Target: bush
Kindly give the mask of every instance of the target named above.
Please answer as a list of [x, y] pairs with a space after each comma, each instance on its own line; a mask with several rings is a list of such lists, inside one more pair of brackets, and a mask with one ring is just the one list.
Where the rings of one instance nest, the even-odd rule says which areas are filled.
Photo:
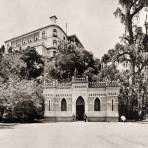
[[33, 102], [34, 101], [28, 100], [23, 101], [18, 103], [17, 104], [14, 108], [14, 115], [15, 119], [16, 119], [20, 122], [32, 122], [36, 119], [34, 118], [37, 118], [37, 110]]
[[0, 105], [0, 122], [2, 120], [4, 112], [4, 106], [2, 105]]
[[7, 122], [13, 122], [13, 120], [12, 109], [10, 107], [6, 107], [8, 108], [5, 108], [2, 119], [2, 121]]
[[127, 116], [129, 120], [133, 120], [138, 121], [139, 119], [139, 117], [138, 110], [131, 110], [128, 114], [128, 116]]

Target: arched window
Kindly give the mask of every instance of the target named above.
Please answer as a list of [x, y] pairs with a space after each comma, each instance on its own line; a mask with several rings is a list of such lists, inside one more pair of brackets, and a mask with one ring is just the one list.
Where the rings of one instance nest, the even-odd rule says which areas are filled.
[[55, 29], [53, 29], [53, 37], [57, 37], [57, 30]]
[[99, 98], [96, 98], [94, 102], [94, 111], [100, 111], [101, 109], [100, 102]]
[[64, 97], [61, 102], [61, 111], [66, 111], [67, 109], [66, 99], [65, 101]]

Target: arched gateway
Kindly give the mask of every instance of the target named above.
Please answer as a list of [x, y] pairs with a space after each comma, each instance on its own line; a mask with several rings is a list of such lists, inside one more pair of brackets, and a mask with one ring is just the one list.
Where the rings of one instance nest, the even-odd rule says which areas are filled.
[[76, 120], [81, 120], [79, 121], [84, 120], [85, 107], [85, 103], [83, 98], [80, 96], [79, 96], [76, 102]]

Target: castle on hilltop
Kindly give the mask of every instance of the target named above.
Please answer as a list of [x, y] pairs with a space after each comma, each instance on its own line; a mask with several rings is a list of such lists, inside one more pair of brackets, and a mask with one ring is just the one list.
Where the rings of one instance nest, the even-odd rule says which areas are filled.
[[61, 41], [65, 41], [66, 42], [68, 41], [73, 43], [80, 47], [83, 47], [82, 43], [80, 41], [76, 35], [67, 35], [67, 33], [58, 25], [57, 24], [57, 18], [55, 15], [50, 17], [50, 21], [51, 21], [50, 25], [38, 29], [30, 32], [13, 38], [6, 41], [5, 42], [5, 48], [7, 52], [10, 49], [8, 48], [12, 48], [12, 51], [23, 50], [27, 48], [27, 46], [34, 47], [39, 54], [43, 56], [52, 57], [56, 54], [58, 45], [59, 45]]

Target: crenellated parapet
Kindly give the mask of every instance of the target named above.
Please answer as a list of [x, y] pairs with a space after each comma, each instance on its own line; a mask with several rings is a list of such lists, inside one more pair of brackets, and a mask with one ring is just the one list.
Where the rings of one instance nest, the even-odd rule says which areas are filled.
[[102, 88], [107, 87], [119, 87], [119, 84], [115, 81], [108, 81], [106, 82], [90, 82], [89, 84], [89, 88], [101, 88], [104, 87]]
[[44, 88], [52, 88], [63, 89], [67, 89], [71, 88], [72, 84], [70, 83], [61, 83], [54, 81], [53, 82], [47, 83], [44, 84]]
[[89, 83], [87, 75], [86, 77], [77, 77], [73, 76], [72, 79], [72, 83]]
[[50, 82], [51, 83], [46, 83], [44, 84], [44, 88], [72, 88], [70, 87], [74, 86], [74, 88], [83, 88], [85, 87], [80, 87], [86, 85], [87, 88], [100, 88], [119, 87], [119, 83], [118, 85], [117, 81], [112, 81], [98, 82], [99, 81], [95, 82], [90, 82], [88, 81], [88, 77], [73, 77], [72, 80], [72, 82], [66, 83], [60, 83], [56, 81]]
[[55, 119], [57, 121], [72, 121], [73, 119], [73, 115], [75, 115], [78, 121], [80, 116], [83, 119], [84, 114], [86, 114], [88, 118], [88, 121], [118, 121], [118, 96], [120, 87], [116, 81], [107, 81], [109, 80], [102, 82], [89, 82], [88, 77], [73, 77], [71, 82], [67, 83], [59, 83], [58, 81], [54, 81], [49, 83], [45, 83], [43, 91], [43, 93], [45, 97], [45, 111], [44, 115], [45, 117], [50, 119], [51, 120]]

